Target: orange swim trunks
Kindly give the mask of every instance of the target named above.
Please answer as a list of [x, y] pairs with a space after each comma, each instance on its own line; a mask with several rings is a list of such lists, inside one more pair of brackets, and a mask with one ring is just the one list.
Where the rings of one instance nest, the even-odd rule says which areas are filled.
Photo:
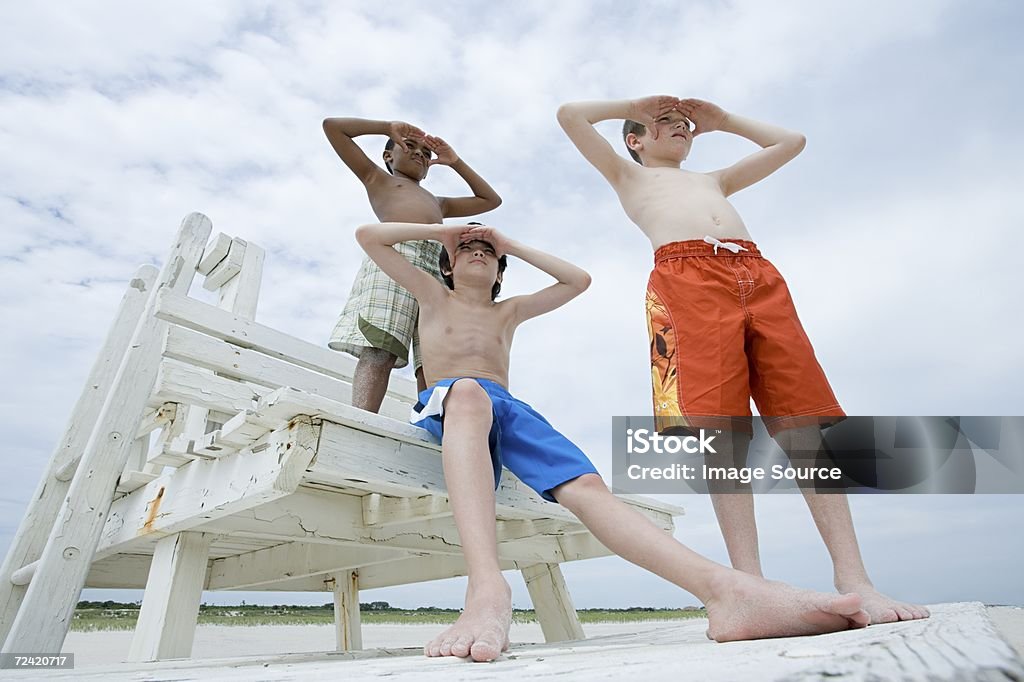
[[647, 290], [646, 309], [651, 352], [654, 410], [658, 431], [674, 428], [715, 428], [751, 433], [751, 397], [771, 434], [785, 429], [815, 424], [823, 426], [840, 421], [844, 416], [799, 320], [786, 283], [774, 266], [762, 256], [754, 243], [742, 240], [719, 242], [709, 239], [673, 242], [657, 249]]

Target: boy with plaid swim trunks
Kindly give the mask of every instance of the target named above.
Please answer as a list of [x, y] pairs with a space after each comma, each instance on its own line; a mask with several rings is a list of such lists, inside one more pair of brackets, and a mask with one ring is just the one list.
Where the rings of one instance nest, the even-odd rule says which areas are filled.
[[[508, 239], [491, 227], [393, 224], [364, 225], [356, 231], [357, 240], [380, 267], [415, 296], [421, 308], [419, 324], [428, 389], [422, 392], [412, 420], [441, 439], [445, 484], [467, 566], [468, 583], [465, 608], [457, 621], [425, 647], [426, 655], [470, 657], [478, 661], [494, 660], [507, 648], [512, 594], [501, 572], [497, 550], [494, 490], [502, 463], [545, 499], [564, 505], [610, 550], [690, 591], [707, 605], [710, 636], [719, 641], [822, 633], [867, 625], [868, 619], [858, 595], [828, 595], [795, 588], [731, 569], [697, 555], [610, 493], [588, 458], [539, 414], [508, 392], [509, 357], [513, 335], [521, 323], [565, 304], [588, 287], [590, 275], [570, 263]], [[496, 302], [508, 254], [517, 257], [554, 277], [558, 282], [535, 293]], [[440, 263], [444, 285], [407, 262], [394, 248], [394, 244], [427, 238], [445, 244]]]
[[[377, 219], [422, 223], [439, 223], [443, 218], [470, 216], [489, 211], [500, 205], [501, 199], [493, 189], [462, 160], [444, 140], [426, 134], [417, 127], [398, 121], [379, 121], [351, 118], [328, 118], [322, 123], [326, 136], [341, 159], [363, 184]], [[414, 297], [402, 287], [396, 284], [369, 258], [364, 258], [343, 311], [331, 335], [329, 348], [358, 356], [353, 385], [353, 405], [371, 411], [378, 411], [387, 389], [390, 370], [407, 366], [411, 349], [415, 359], [417, 380], [421, 390], [424, 386], [416, 327], [418, 308]], [[474, 193], [473, 197], [436, 197], [419, 185], [434, 164], [448, 165], [464, 179]], [[411, 263], [438, 278], [439, 245], [428, 240], [402, 244], [399, 250]], [[383, 155], [387, 173], [371, 161], [352, 138], [368, 134], [380, 134], [389, 136]]]
[[[577, 148], [615, 189], [626, 213], [651, 241], [656, 264], [649, 280], [646, 305], [651, 349], [654, 412], [658, 430], [721, 428], [733, 465], [744, 465], [751, 432], [750, 401], [753, 397], [770, 433], [791, 457], [823, 452], [820, 428], [844, 417], [804, 332], [783, 277], [760, 253], [728, 196], [767, 177], [802, 151], [806, 140], [798, 133], [730, 113], [707, 101], [656, 96], [634, 100], [568, 103], [559, 108], [558, 121]], [[926, 608], [895, 601], [876, 591], [863, 566], [845, 494], [819, 494], [803, 488], [804, 496], [833, 560], [836, 590], [860, 594], [873, 623], [928, 617]], [[712, 499], [734, 568], [759, 576], [761, 571], [751, 492], [728, 494], [712, 486]], [[763, 148], [727, 168], [706, 174], [681, 170], [695, 136], [716, 130], [741, 135]], [[621, 157], [593, 127], [599, 120], [624, 119], [623, 138], [634, 164]]]

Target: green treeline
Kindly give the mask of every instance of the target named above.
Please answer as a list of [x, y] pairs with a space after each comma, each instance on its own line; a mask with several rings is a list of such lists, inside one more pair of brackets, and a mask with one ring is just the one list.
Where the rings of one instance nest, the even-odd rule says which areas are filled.
[[[329, 602], [321, 605], [273, 605], [247, 604], [243, 601], [240, 605], [215, 605], [201, 604], [200, 611], [209, 610], [223, 610], [255, 612], [286, 611], [292, 612], [311, 611], [333, 611], [333, 603]], [[460, 613], [461, 609], [427, 606], [410, 609], [395, 607], [384, 601], [375, 601], [367, 603], [360, 603], [360, 612], [397, 613], [421, 612]], [[645, 613], [703, 611], [700, 607], [687, 606], [681, 609], [665, 607], [630, 607], [623, 609], [595, 608], [589, 609], [576, 609], [580, 613], [590, 612], [603, 613]], [[84, 600], [77, 603], [76, 609], [87, 610], [105, 609], [112, 610], [138, 610], [141, 602], [90, 601]], [[532, 613], [532, 609], [513, 609], [517, 612], [528, 612]]]
[[[198, 616], [198, 625], [256, 626], [271, 625], [331, 625], [334, 621], [334, 610], [331, 602], [320, 605], [269, 605], [243, 604], [226, 606], [201, 604]], [[140, 609], [140, 603], [123, 603], [108, 601], [80, 601], [74, 614], [72, 631], [129, 630], [134, 628]], [[453, 608], [423, 607], [408, 609], [392, 607], [387, 601], [360, 603], [361, 622], [365, 624], [446, 624], [454, 622], [462, 610]], [[682, 609], [643, 607], [631, 607], [623, 609], [577, 609], [581, 623], [673, 620], [705, 616], [704, 610], [696, 607], [686, 607]], [[533, 609], [513, 609], [514, 623], [531, 623], [536, 621]]]

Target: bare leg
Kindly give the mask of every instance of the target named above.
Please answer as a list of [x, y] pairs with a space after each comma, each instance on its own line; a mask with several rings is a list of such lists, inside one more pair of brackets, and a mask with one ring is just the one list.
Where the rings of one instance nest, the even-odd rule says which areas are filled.
[[[817, 492], [812, 485], [804, 485], [801, 489], [815, 523], [833, 561], [835, 586], [840, 593], [855, 592], [862, 596], [864, 608], [870, 615], [873, 623], [882, 623], [924, 618], [930, 615], [926, 607], [896, 601], [877, 591], [868, 576], [859, 547], [846, 493], [840, 492]], [[776, 440], [796, 466], [814, 464], [819, 456], [823, 456], [824, 448], [820, 429], [816, 426], [785, 430], [775, 435]]]
[[[713, 481], [708, 483], [711, 499], [733, 568], [756, 576], [763, 577], [759, 553], [758, 538], [754, 507], [754, 499], [749, 484], [739, 484], [733, 481]], [[743, 433], [725, 431], [722, 435], [717, 453], [706, 455], [705, 459], [708, 466], [725, 467], [742, 467], [746, 465], [750, 436]]]
[[375, 413], [379, 411], [381, 404], [386, 393], [391, 372], [397, 360], [396, 356], [384, 350], [368, 347], [361, 350], [353, 378], [353, 392], [352, 403], [355, 407]]
[[511, 590], [501, 573], [497, 553], [494, 484], [488, 441], [492, 418], [491, 402], [486, 393], [474, 380], [461, 380], [453, 384], [445, 400], [445, 427], [442, 440], [442, 458], [449, 499], [465, 557], [469, 579], [464, 610], [456, 622], [427, 645], [423, 651], [429, 656], [470, 656], [477, 661], [493, 661], [509, 646], [508, 633], [511, 620]]
[[553, 492], [557, 500], [572, 511], [603, 544], [618, 555], [670, 581], [697, 596], [707, 607], [710, 625], [709, 636], [718, 641], [726, 641], [815, 634], [867, 626], [870, 617], [862, 610], [860, 597], [856, 595], [832, 595], [799, 589], [722, 566], [699, 555], [667, 535], [641, 514], [612, 495], [598, 475], [588, 474], [558, 486]]

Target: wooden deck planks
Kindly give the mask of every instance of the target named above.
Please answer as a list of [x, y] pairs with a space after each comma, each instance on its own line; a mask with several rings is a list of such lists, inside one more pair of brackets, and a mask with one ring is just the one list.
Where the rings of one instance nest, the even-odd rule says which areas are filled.
[[458, 659], [425, 659], [419, 649], [382, 649], [360, 652], [299, 654], [244, 658], [108, 665], [59, 673], [5, 671], [8, 679], [74, 679], [84, 682], [126, 680], [310, 680], [367, 679], [379, 676], [416, 682], [497, 679], [620, 680], [624, 679], [733, 681], [868, 680], [1018, 680], [1024, 678], [1024, 663], [1001, 637], [981, 603], [934, 604], [930, 620], [874, 626], [866, 629], [819, 636], [720, 644], [705, 639], [706, 620], [678, 621], [665, 624], [638, 623], [634, 634], [612, 635], [574, 642], [516, 646], [494, 664], [474, 664]]

